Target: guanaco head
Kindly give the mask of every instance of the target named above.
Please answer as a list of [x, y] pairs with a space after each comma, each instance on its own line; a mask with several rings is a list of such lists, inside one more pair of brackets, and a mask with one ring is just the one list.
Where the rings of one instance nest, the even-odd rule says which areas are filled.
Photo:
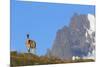
[[27, 34], [27, 38], [29, 38], [29, 34]]

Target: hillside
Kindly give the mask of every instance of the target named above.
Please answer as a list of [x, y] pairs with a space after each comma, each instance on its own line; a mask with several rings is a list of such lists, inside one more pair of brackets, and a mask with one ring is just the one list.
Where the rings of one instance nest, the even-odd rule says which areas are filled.
[[62, 60], [55, 57], [49, 57], [49, 58], [45, 56], [38, 56], [28, 53], [17, 53], [16, 51], [12, 51], [14, 52], [11, 52], [10, 60], [11, 59], [10, 61], [11, 65], [11, 67], [18, 66], [23, 66], [36, 65], [41, 65], [54, 64], [64, 63], [68, 63], [81, 62], [90, 62], [95, 60], [89, 59], [83, 59], [85, 60], [81, 59], [72, 61], [73, 60], [68, 61], [70, 60]]

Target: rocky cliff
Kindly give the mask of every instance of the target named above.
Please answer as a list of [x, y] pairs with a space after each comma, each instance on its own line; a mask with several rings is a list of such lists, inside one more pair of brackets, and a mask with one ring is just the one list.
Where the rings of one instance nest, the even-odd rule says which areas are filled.
[[64, 59], [70, 60], [72, 57], [73, 56], [78, 56], [82, 58], [83, 57], [85, 57], [89, 55], [89, 54], [93, 54], [93, 52], [95, 49], [95, 16], [90, 14], [86, 15], [77, 14], [75, 13], [72, 17], [70, 21], [70, 22], [69, 26], [65, 26], [58, 30], [56, 34], [56, 38], [55, 39], [52, 47], [47, 53], [48, 56], [54, 56], [59, 58]]

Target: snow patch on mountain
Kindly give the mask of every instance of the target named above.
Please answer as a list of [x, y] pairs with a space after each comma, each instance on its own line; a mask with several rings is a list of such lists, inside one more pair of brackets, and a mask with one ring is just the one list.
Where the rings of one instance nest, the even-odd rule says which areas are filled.
[[95, 19], [94, 15], [90, 14], [88, 14], [88, 19], [90, 23], [90, 30], [95, 31], [95, 27], [96, 23], [95, 25]]

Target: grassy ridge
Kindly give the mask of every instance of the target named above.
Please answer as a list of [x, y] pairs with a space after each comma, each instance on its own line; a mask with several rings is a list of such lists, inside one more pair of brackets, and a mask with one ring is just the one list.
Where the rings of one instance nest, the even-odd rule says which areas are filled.
[[83, 61], [83, 59], [72, 61], [73, 60], [67, 61], [69, 60], [65, 61], [54, 57], [49, 58], [45, 56], [38, 56], [28, 53], [23, 53], [11, 52], [10, 60], [11, 58], [10, 62], [12, 67], [15, 66], [21, 66], [34, 65], [39, 65], [50, 64], [54, 64], [65, 63], [69, 63], [82, 62], [91, 62], [95, 60], [92, 59], [84, 59]]

